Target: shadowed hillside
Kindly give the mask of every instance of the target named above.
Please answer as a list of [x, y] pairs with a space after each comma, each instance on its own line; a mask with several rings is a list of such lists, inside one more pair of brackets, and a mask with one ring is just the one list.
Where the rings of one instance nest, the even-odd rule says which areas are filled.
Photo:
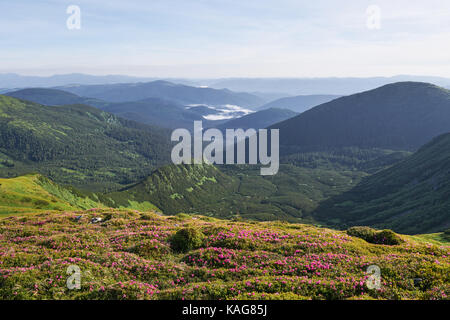
[[366, 225], [381, 228], [391, 228], [399, 232], [411, 234], [442, 231], [450, 227], [450, 134], [444, 134], [423, 147], [415, 154], [390, 168], [384, 170], [366, 178], [353, 189], [322, 204], [315, 216], [321, 220], [330, 222], [343, 227], [351, 225]]
[[343, 147], [380, 148], [395, 150], [415, 150], [435, 137], [450, 130], [450, 91], [427, 83], [403, 82], [384, 86], [374, 90], [340, 98], [316, 107], [293, 118], [272, 126], [280, 129], [280, 142], [284, 153], [293, 153], [301, 151], [320, 150]]

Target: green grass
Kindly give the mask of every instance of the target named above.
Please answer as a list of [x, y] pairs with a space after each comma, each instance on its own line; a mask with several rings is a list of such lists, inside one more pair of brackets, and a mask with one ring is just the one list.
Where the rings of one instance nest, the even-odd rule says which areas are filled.
[[419, 242], [429, 243], [437, 245], [450, 245], [450, 239], [444, 236], [444, 233], [434, 233], [432, 234], [426, 234], [411, 236], [411, 238]]
[[31, 174], [20, 177], [7, 179], [0, 179], [0, 215], [13, 215], [26, 213], [51, 211], [64, 211], [83, 210], [97, 208], [115, 207], [125, 209], [131, 209], [147, 211], [151, 210], [160, 211], [157, 207], [147, 201], [140, 202], [131, 200], [120, 205], [114, 203], [105, 198], [100, 194], [80, 191], [71, 187], [65, 187], [57, 184], [39, 174]]
[[77, 194], [71, 189], [62, 187], [54, 183], [42, 176], [37, 174], [28, 175], [9, 179], [0, 179], [0, 214], [8, 214], [50, 210], [57, 210], [61, 211], [68, 210], [86, 209], [100, 207], [104, 207], [103, 205], [89, 198]]

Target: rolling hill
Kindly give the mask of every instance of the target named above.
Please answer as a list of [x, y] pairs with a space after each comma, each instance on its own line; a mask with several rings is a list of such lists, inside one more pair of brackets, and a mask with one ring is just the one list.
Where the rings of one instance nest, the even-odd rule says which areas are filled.
[[399, 232], [411, 234], [436, 232], [445, 230], [450, 228], [450, 134], [445, 134], [436, 138], [405, 160], [391, 167], [366, 178], [353, 189], [323, 203], [316, 212], [315, 217], [319, 219], [344, 228], [353, 225], [365, 225], [380, 228], [390, 228]]
[[274, 101], [268, 103], [258, 108], [260, 110], [272, 108], [279, 108], [288, 109], [298, 113], [301, 113], [321, 104], [326, 103], [335, 99], [341, 97], [337, 95], [300, 95], [302, 96], [287, 97], [281, 98]]
[[265, 102], [263, 99], [251, 94], [233, 92], [226, 89], [221, 90], [201, 87], [193, 87], [160, 80], [146, 83], [134, 83], [99, 85], [81, 85], [57, 87], [56, 89], [67, 91], [85, 97], [89, 97], [104, 100], [110, 102], [120, 102], [137, 101], [152, 98], [157, 98], [172, 101], [183, 105], [196, 104], [222, 105], [227, 104], [256, 108]]
[[59, 183], [71, 184], [79, 187], [100, 190], [108, 186], [113, 187], [129, 184], [145, 177], [158, 166], [170, 161], [170, 144], [168, 131], [123, 119], [95, 108], [83, 105], [74, 105], [51, 107], [0, 95], [0, 176], [11, 177], [31, 172], [39, 172]]
[[272, 108], [260, 111], [235, 119], [230, 120], [219, 126], [217, 128], [222, 130], [239, 128], [246, 129], [252, 128], [256, 129], [260, 129], [265, 128], [271, 125], [285, 120], [293, 117], [297, 115], [297, 113], [286, 109], [281, 109]]
[[313, 108], [303, 113], [298, 116], [272, 126], [280, 129], [280, 142], [283, 153], [293, 153], [312, 150], [323, 150], [346, 147], [373, 148], [381, 148], [395, 150], [415, 150], [429, 141], [433, 138], [450, 130], [450, 91], [431, 84], [412, 82], [403, 82], [384, 86], [374, 90], [340, 98]]

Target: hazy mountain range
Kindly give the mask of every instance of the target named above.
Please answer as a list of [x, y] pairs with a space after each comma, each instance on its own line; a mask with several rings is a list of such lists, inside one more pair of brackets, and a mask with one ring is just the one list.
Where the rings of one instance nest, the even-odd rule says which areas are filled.
[[369, 90], [388, 84], [408, 81], [432, 83], [444, 87], [450, 87], [450, 78], [404, 75], [398, 76], [389, 77], [353, 78], [247, 78], [243, 78], [221, 79], [208, 82], [208, 85], [214, 88], [227, 88], [235, 91], [258, 92], [269, 92], [284, 93], [288, 95], [321, 95], [325, 94], [334, 95], [347, 95]]
[[427, 82], [446, 87], [450, 87], [450, 79], [441, 77], [402, 75], [391, 77], [345, 78], [243, 78], [209, 79], [160, 78], [150, 77], [137, 77], [118, 75], [97, 76], [84, 74], [67, 74], [48, 76], [28, 76], [9, 73], [0, 75], [0, 88], [6, 89], [38, 87], [51, 87], [71, 85], [94, 85], [128, 83], [148, 82], [158, 80], [164, 80], [175, 83], [198, 87], [205, 86], [218, 89], [226, 88], [233, 91], [253, 93], [268, 102], [285, 96], [306, 95], [321, 95], [325, 94], [338, 95], [346, 95], [368, 90], [390, 83], [409, 81]]
[[159, 80], [150, 82], [101, 85], [70, 85], [56, 88], [82, 96], [100, 99], [111, 102], [119, 102], [136, 101], [151, 98], [158, 98], [168, 100], [182, 104], [209, 104], [213, 105], [228, 104], [255, 108], [264, 103], [264, 100], [254, 95], [247, 93], [233, 92], [227, 89], [214, 89], [188, 86]]

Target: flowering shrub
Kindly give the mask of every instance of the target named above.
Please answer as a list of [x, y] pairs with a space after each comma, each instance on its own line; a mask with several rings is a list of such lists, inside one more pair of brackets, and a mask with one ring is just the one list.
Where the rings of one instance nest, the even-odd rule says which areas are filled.
[[[0, 218], [0, 299], [448, 299], [450, 292], [450, 247], [418, 242], [407, 236], [402, 236], [402, 243], [394, 246], [371, 244], [342, 232], [305, 225], [274, 222], [261, 222], [225, 221], [199, 216], [184, 218], [162, 216], [148, 212], [103, 209], [78, 212], [32, 214]], [[66, 283], [68, 278], [67, 267], [76, 264], [81, 270], [81, 289], [68, 290]], [[366, 269], [371, 265], [378, 265], [381, 271], [381, 289], [368, 289], [366, 282], [370, 275]], [[103, 219], [98, 223], [90, 223], [94, 217]]]
[[202, 232], [195, 228], [190, 227], [188, 228], [184, 228], [176, 232], [174, 236], [170, 239], [171, 245], [174, 250], [183, 252], [195, 249], [201, 246], [204, 236]]
[[443, 235], [446, 240], [450, 241], [450, 229], [447, 229], [444, 233]]
[[351, 236], [358, 237], [370, 243], [376, 244], [393, 245], [400, 245], [404, 241], [396, 234], [391, 230], [386, 230], [378, 231], [369, 227], [352, 227], [347, 230], [347, 234]]

